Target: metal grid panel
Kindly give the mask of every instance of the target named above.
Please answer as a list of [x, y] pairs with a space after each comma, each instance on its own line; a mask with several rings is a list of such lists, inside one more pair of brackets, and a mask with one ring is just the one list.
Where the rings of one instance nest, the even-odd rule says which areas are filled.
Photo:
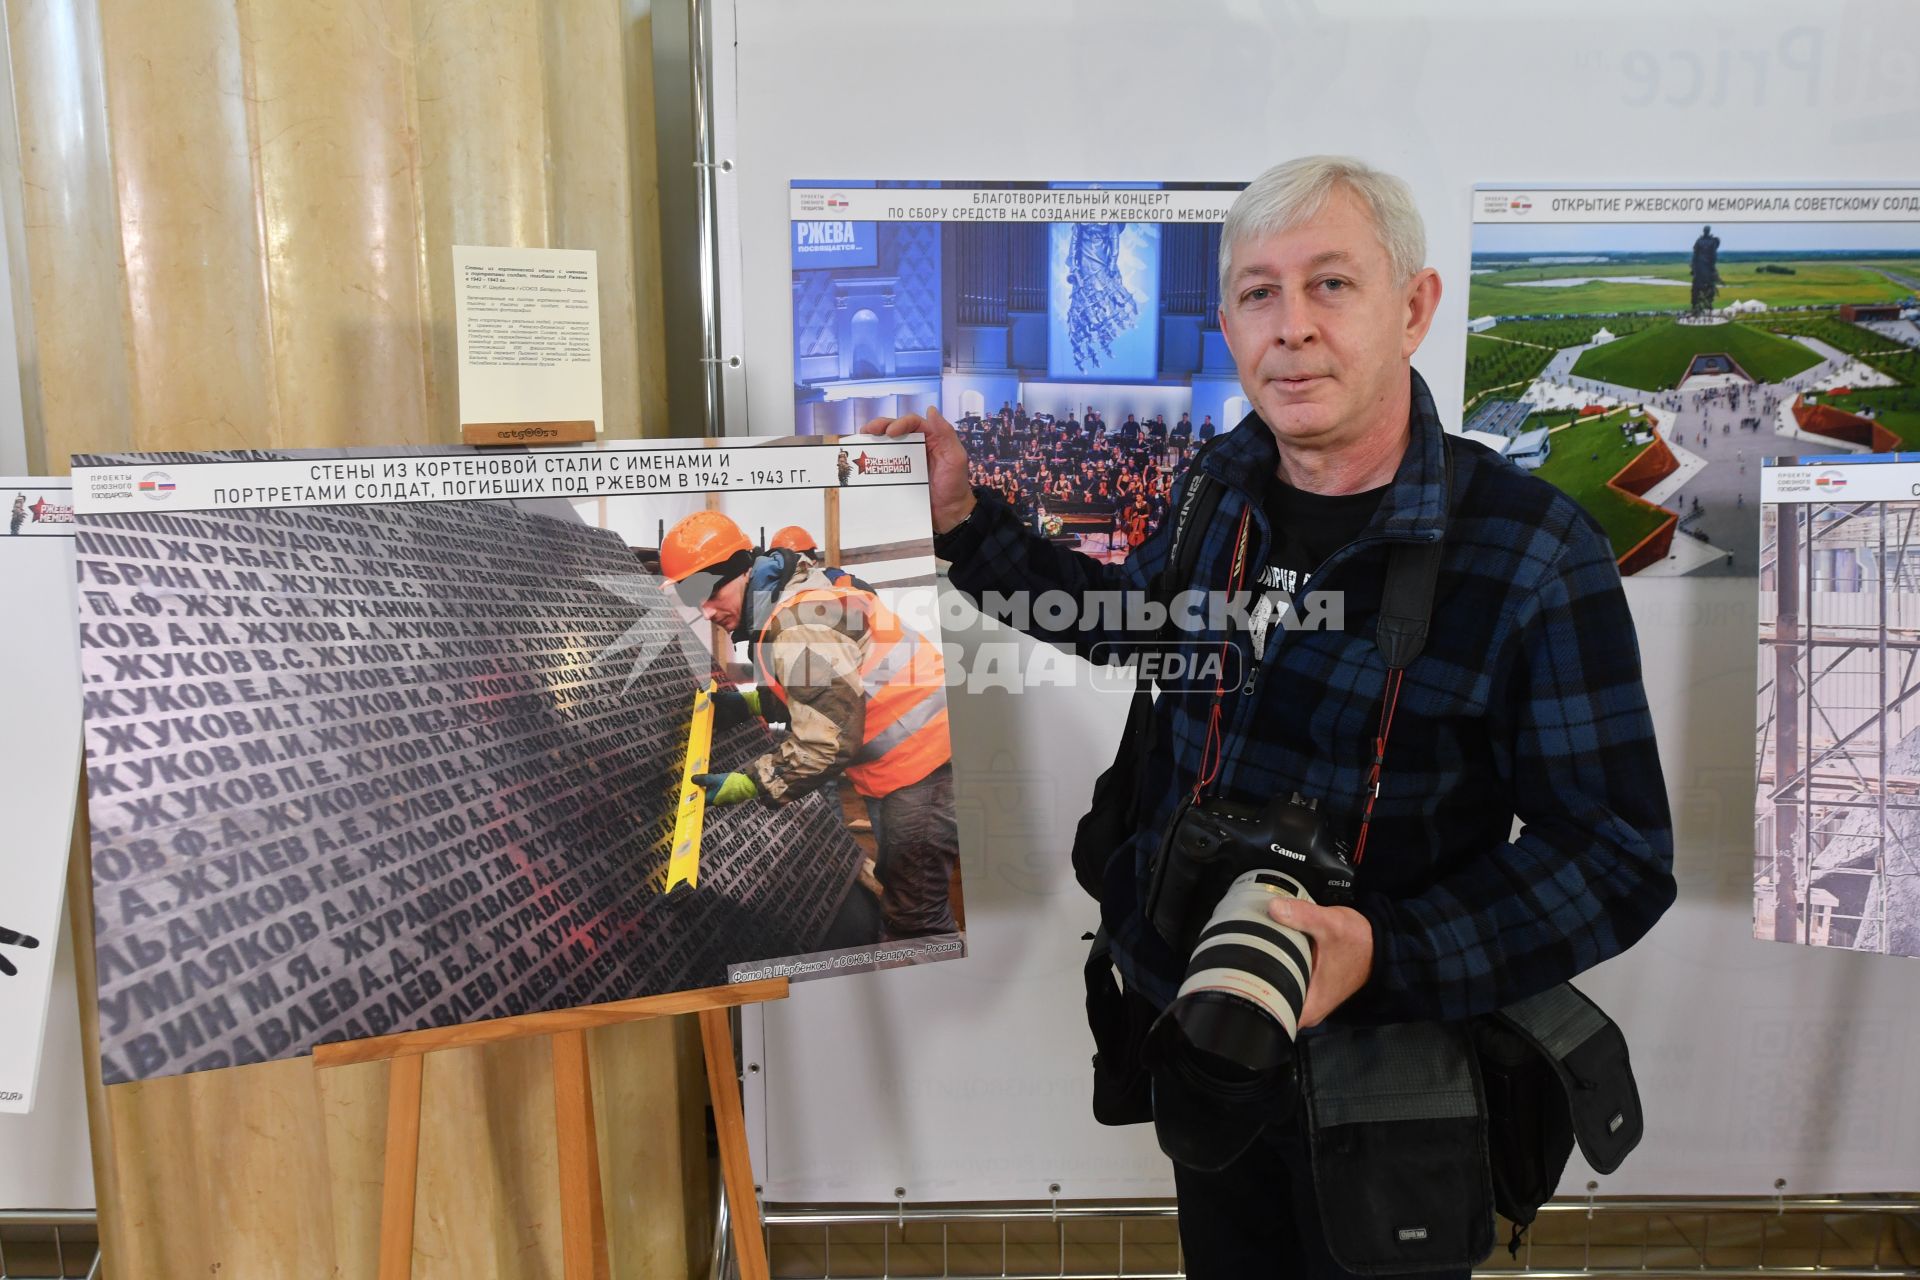
[[0, 1280], [97, 1280], [102, 1270], [95, 1213], [79, 1211], [39, 1213], [0, 1211]]
[[[1538, 1279], [1682, 1274], [1720, 1276], [1920, 1277], [1920, 1199], [1782, 1198], [1773, 1199], [1559, 1200], [1546, 1205], [1515, 1258], [1500, 1247], [1475, 1274], [1524, 1274]], [[1174, 1206], [1166, 1202], [961, 1206], [769, 1207], [766, 1218], [772, 1274], [784, 1280], [953, 1280], [990, 1276], [1004, 1280], [1183, 1280]], [[716, 1258], [716, 1278], [731, 1274], [726, 1257]]]

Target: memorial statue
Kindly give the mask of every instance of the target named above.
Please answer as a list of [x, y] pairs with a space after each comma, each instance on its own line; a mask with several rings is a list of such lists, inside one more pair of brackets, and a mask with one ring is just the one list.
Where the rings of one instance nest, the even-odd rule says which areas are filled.
[[1718, 285], [1723, 283], [1717, 273], [1717, 252], [1721, 240], [1711, 234], [1711, 226], [1707, 224], [1693, 246], [1690, 266], [1692, 285], [1689, 311], [1692, 316], [1704, 316], [1712, 311]]
[[1066, 321], [1075, 368], [1082, 373], [1097, 369], [1111, 356], [1114, 342], [1138, 323], [1142, 301], [1127, 287], [1120, 260], [1121, 239], [1125, 230], [1124, 224], [1075, 224], [1068, 255], [1069, 306]]

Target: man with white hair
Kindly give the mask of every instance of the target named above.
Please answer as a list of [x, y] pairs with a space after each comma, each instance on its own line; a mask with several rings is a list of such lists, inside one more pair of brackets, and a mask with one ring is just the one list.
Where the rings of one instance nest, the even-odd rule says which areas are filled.
[[[1422, 222], [1403, 181], [1343, 156], [1280, 164], [1253, 181], [1230, 210], [1220, 242], [1221, 326], [1253, 411], [1208, 444], [1178, 480], [1167, 519], [1122, 564], [1107, 566], [1031, 535], [997, 495], [969, 487], [965, 452], [946, 421], [932, 409], [865, 429], [926, 433], [937, 552], [951, 562], [951, 582], [979, 600], [988, 593], [1063, 591], [1088, 603], [1097, 593], [1250, 590], [1258, 599], [1243, 617], [1210, 618], [1186, 638], [1233, 656], [1226, 678], [1161, 689], [1101, 894], [1103, 927], [1131, 1010], [1095, 1032], [1109, 1069], [1128, 1065], [1135, 1044], [1115, 1046], [1116, 1025], [1141, 1029], [1180, 991], [1187, 959], [1148, 915], [1168, 831], [1191, 807], [1222, 799], [1256, 807], [1299, 793], [1354, 854], [1352, 905], [1272, 898], [1274, 919], [1311, 939], [1312, 965], [1297, 1023], [1302, 1041], [1423, 1024], [1462, 1031], [1467, 1021], [1549, 990], [1637, 941], [1674, 900], [1670, 820], [1634, 636], [1611, 548], [1599, 526], [1563, 493], [1443, 429], [1431, 395], [1410, 361], [1432, 322], [1442, 289], [1426, 262]], [[1350, 1228], [1421, 1180], [1404, 1146], [1382, 1150], [1355, 1187], [1327, 1187], [1318, 1140], [1297, 1101], [1261, 1112], [1225, 1168], [1175, 1166], [1188, 1276], [1344, 1275], [1353, 1266], [1462, 1275], [1486, 1251], [1485, 1163], [1428, 1180], [1427, 1195], [1456, 1196], [1432, 1218], [1395, 1221], [1378, 1242], [1358, 1240]], [[1391, 669], [1384, 654], [1390, 566], [1420, 562], [1438, 548], [1422, 650]], [[1080, 652], [1139, 649], [1110, 611], [1029, 610], [1019, 625]], [[1089, 1006], [1112, 1008], [1105, 964], [1089, 964]], [[1153, 1081], [1163, 1148], [1175, 1119], [1163, 1079]], [[1160, 581], [1177, 559], [1186, 581]]]

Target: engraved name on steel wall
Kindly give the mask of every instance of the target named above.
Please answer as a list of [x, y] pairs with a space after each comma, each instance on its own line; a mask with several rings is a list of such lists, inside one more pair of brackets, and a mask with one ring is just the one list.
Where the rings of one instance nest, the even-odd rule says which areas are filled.
[[[78, 539], [78, 576], [104, 1077], [109, 1083], [298, 1055], [314, 1044], [723, 983], [726, 964], [817, 949], [858, 874], [860, 855], [824, 797], [764, 811], [757, 822], [708, 823], [699, 889], [662, 892], [696, 674], [712, 667], [662, 593], [616, 536], [495, 502], [86, 517]], [[715, 766], [732, 768], [766, 746], [766, 728], [753, 723], [719, 737]], [[635, 652], [664, 651], [642, 667]]]

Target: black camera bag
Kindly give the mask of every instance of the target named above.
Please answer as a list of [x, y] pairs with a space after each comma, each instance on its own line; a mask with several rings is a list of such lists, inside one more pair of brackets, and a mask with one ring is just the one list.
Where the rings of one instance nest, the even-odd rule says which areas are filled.
[[1517, 1255], [1519, 1240], [1558, 1186], [1575, 1143], [1570, 1113], [1557, 1075], [1532, 1044], [1497, 1017], [1478, 1019], [1473, 1024], [1474, 1047], [1479, 1061], [1490, 1120], [1489, 1142], [1494, 1202], [1497, 1211], [1514, 1226], [1509, 1251]]
[[1488, 1120], [1467, 1025], [1430, 1021], [1370, 1027], [1324, 1026], [1301, 1035], [1310, 1159], [1323, 1236], [1330, 1254], [1343, 1269], [1362, 1275], [1468, 1270], [1491, 1253], [1494, 1197], [1489, 1171]]
[[1508, 1251], [1516, 1256], [1524, 1232], [1556, 1190], [1576, 1141], [1589, 1165], [1602, 1175], [1615, 1171], [1644, 1135], [1644, 1118], [1623, 1032], [1599, 1007], [1570, 984], [1563, 984], [1474, 1021], [1473, 1038], [1486, 1090], [1495, 1208], [1514, 1225]]
[[1601, 1174], [1614, 1172], [1643, 1136], [1643, 1117], [1623, 1034], [1607, 1015], [1568, 983], [1466, 1023], [1429, 1021], [1373, 1027], [1329, 1025], [1302, 1035], [1309, 1144], [1323, 1233], [1335, 1261], [1359, 1275], [1470, 1269], [1491, 1252], [1494, 1211], [1515, 1224], [1509, 1250], [1516, 1254], [1524, 1231], [1557, 1188], [1576, 1140], [1589, 1164]]

